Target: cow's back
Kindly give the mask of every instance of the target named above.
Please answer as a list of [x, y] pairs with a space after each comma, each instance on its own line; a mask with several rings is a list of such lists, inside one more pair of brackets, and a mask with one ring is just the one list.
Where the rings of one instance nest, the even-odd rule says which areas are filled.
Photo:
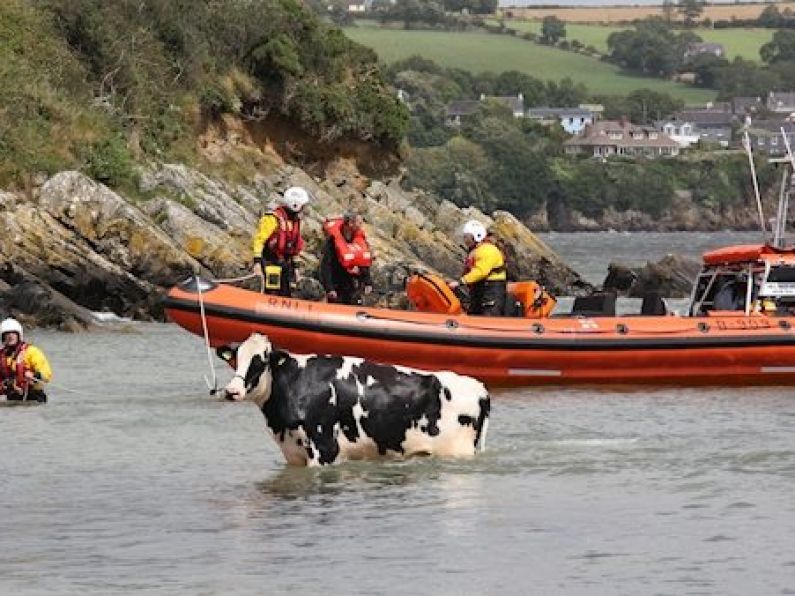
[[375, 456], [429, 454], [456, 456], [473, 454], [489, 411], [488, 394], [481, 382], [449, 372], [433, 373], [374, 363], [357, 358], [324, 356], [295, 357], [282, 353], [272, 360], [273, 387], [270, 399], [262, 408], [270, 428], [289, 460], [291, 456], [285, 448], [300, 449], [310, 463], [331, 463], [344, 459], [361, 459]]

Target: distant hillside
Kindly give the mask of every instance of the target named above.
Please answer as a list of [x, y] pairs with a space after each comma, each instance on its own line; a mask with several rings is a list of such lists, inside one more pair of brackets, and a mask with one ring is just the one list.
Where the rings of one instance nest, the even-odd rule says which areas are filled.
[[493, 35], [486, 33], [398, 30], [364, 26], [346, 28], [345, 33], [352, 39], [375, 50], [381, 58], [389, 64], [416, 54], [447, 67], [459, 68], [473, 72], [499, 72], [514, 70], [526, 73], [540, 79], [557, 81], [565, 77], [571, 78], [575, 83], [582, 83], [595, 93], [621, 95], [642, 88], [668, 93], [689, 103], [707, 102], [715, 99], [716, 92], [706, 89], [699, 89], [664, 80], [627, 75], [621, 72], [618, 67], [593, 58], [503, 35]]
[[[760, 57], [759, 51], [762, 45], [770, 41], [773, 35], [773, 30], [758, 28], [739, 28], [717, 29], [697, 28], [691, 30], [706, 42], [719, 43], [724, 45], [729, 59], [740, 57], [747, 60], [759, 61]], [[606, 53], [608, 49], [607, 39], [610, 34], [619, 31], [625, 30], [629, 27], [609, 25], [566, 23], [566, 38], [569, 42], [576, 40], [587, 46], [592, 46], [600, 52]], [[509, 19], [505, 21], [506, 27], [524, 33], [540, 33], [542, 25], [540, 21]]]

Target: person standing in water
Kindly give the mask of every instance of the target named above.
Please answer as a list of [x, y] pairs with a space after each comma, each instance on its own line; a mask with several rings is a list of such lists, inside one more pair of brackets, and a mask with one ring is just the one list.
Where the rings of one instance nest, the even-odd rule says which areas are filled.
[[0, 322], [0, 338], [2, 342], [2, 355], [0, 359], [0, 394], [10, 401], [30, 401], [47, 402], [47, 397], [44, 388], [44, 384], [52, 379], [52, 371], [49, 363], [43, 352], [35, 346], [24, 342], [24, 334], [22, 326], [16, 319], [8, 318]]

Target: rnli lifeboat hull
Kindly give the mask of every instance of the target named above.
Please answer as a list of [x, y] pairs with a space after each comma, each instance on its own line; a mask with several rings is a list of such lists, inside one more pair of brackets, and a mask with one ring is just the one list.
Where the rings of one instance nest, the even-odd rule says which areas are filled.
[[795, 385], [795, 318], [744, 317], [734, 314], [712, 317], [640, 316], [617, 317], [528, 319], [455, 316], [336, 305], [264, 295], [239, 288], [203, 282], [201, 293], [195, 281], [171, 289], [163, 303], [170, 319], [193, 334], [203, 336], [202, 309], [210, 343], [214, 346], [241, 342], [255, 331], [269, 336], [275, 344], [292, 352], [352, 355], [383, 362], [433, 370], [450, 370], [475, 377], [492, 386], [512, 386], [582, 384], [717, 385]]

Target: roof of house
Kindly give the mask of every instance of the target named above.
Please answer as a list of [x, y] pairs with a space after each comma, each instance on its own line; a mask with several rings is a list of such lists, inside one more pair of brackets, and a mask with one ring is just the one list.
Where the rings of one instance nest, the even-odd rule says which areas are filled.
[[589, 110], [580, 108], [566, 108], [544, 107], [540, 107], [536, 108], [531, 108], [527, 110], [527, 117], [532, 118], [570, 117], [592, 117], [593, 113]]
[[718, 51], [723, 52], [726, 50], [722, 44], [709, 42], [694, 42], [687, 45], [687, 52], [695, 53], [712, 52]]
[[[598, 121], [591, 126], [587, 127], [584, 135], [580, 137], [575, 137], [564, 142], [567, 146], [599, 146], [610, 145], [618, 147], [663, 147], [678, 148], [679, 144], [663, 133], [652, 127], [646, 126], [639, 126], [628, 122], [610, 121]], [[610, 139], [610, 133], [622, 133], [622, 139]], [[641, 133], [644, 138], [637, 139], [632, 136], [637, 133]], [[657, 138], [649, 138], [649, 134], [655, 134]]]
[[479, 108], [482, 102], [475, 100], [460, 100], [458, 101], [453, 101], [448, 104], [446, 108], [446, 112], [448, 116], [465, 116], [474, 114]]
[[748, 129], [750, 134], [768, 133], [771, 135], [780, 134], [781, 128], [783, 128], [788, 135], [795, 133], [795, 123], [789, 121], [775, 120], [755, 120]]
[[783, 106], [790, 107], [795, 105], [795, 93], [791, 92], [770, 92], [768, 98], [768, 106], [774, 109], [778, 106]]
[[731, 127], [713, 127], [715, 128], [704, 129], [706, 130], [699, 129], [695, 129], [695, 133], [696, 132], [703, 138], [715, 136], [731, 136], [732, 132]]
[[463, 116], [468, 116], [477, 112], [483, 101], [495, 101], [507, 107], [514, 113], [524, 113], [524, 100], [520, 93], [518, 96], [481, 96], [481, 100], [458, 100], [448, 103], [446, 107], [446, 112], [448, 117]]
[[732, 113], [721, 110], [707, 109], [701, 110], [685, 110], [675, 113], [672, 117], [673, 120], [683, 122], [691, 122], [701, 127], [730, 126], [733, 121]]
[[722, 112], [730, 113], [732, 110], [731, 102], [726, 101], [722, 102], [715, 101], [717, 102], [708, 102], [704, 104], [686, 104], [682, 110], [687, 112], [691, 111], [706, 111], [719, 113]]
[[723, 125], [713, 125], [705, 127], [702, 127], [692, 122], [688, 121], [677, 120], [673, 118], [658, 120], [654, 122], [654, 126], [659, 130], [663, 130], [666, 125], [672, 124], [676, 126], [681, 126], [685, 124], [690, 124], [692, 134], [699, 134], [703, 135], [716, 134], [725, 134], [726, 131], [731, 132], [732, 128], [729, 124]]
[[764, 103], [760, 97], [734, 97], [732, 100], [732, 105], [734, 113], [749, 111], [749, 108], [755, 108], [763, 106]]
[[490, 96], [486, 97], [486, 100], [491, 100], [499, 102], [509, 108], [513, 113], [524, 113], [524, 98], [520, 95], [518, 96]]

